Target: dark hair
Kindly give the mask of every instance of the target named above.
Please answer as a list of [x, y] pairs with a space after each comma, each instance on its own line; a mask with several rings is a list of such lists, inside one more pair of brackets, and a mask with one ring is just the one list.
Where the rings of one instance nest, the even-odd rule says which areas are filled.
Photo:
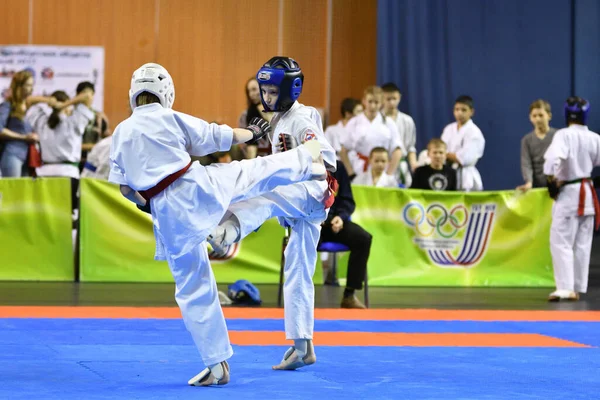
[[391, 82], [388, 82], [381, 86], [382, 91], [386, 93], [391, 93], [396, 92], [401, 93], [400, 90], [397, 85]]
[[388, 150], [386, 148], [382, 147], [376, 147], [372, 149], [369, 154], [369, 159], [372, 158], [373, 154], [378, 153], [384, 153], [388, 154]]
[[341, 105], [341, 114], [342, 118], [345, 118], [345, 114], [348, 113], [353, 114], [354, 109], [360, 102], [359, 100], [352, 98], [346, 98], [342, 100]]
[[[48, 119], [48, 126], [54, 130], [61, 122], [60, 118], [60, 114], [61, 110], [54, 107], [52, 112]], [[69, 96], [63, 91], [59, 91], [52, 92], [51, 96], [60, 102], [65, 102], [69, 100]]]
[[76, 94], [79, 94], [86, 89], [91, 89], [95, 94], [95, 88], [94, 84], [88, 81], [83, 81], [78, 84], [76, 90]]
[[[245, 91], [247, 100], [246, 124], [247, 126], [253, 118], [263, 118], [259, 111], [258, 107], [262, 107], [262, 103], [260, 102], [257, 104], [252, 103], [249, 94], [248, 88], [248, 84], [252, 81], [256, 80], [256, 77], [252, 77], [247, 80], [245, 87]], [[259, 89], [260, 91], [260, 86]]]
[[[256, 78], [254, 77], [250, 77], [246, 82], [245, 87], [245, 91], [247, 100], [247, 104], [248, 108], [254, 105], [251, 100], [250, 97], [248, 87], [249, 83], [253, 81], [257, 81], [258, 82]], [[259, 92], [260, 90], [260, 85], [259, 87]]]
[[457, 103], [463, 104], [467, 106], [471, 109], [474, 109], [474, 104], [473, 100], [470, 96], [466, 95], [460, 95], [462, 96], [458, 96], [455, 101], [455, 104], [459, 104]]
[[155, 103], [159, 103], [160, 105], [160, 100], [157, 96], [152, 93], [146, 91], [142, 91], [136, 98], [136, 105], [139, 106]]

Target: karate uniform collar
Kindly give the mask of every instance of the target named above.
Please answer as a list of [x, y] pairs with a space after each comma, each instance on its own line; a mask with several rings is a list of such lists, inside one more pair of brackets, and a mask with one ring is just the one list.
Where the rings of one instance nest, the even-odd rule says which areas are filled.
[[164, 108], [158, 103], [151, 103], [153, 104], [149, 104], [136, 107], [133, 112], [135, 114], [143, 114], [155, 112], [158, 110]]
[[283, 116], [287, 116], [290, 113], [294, 111], [300, 107], [300, 103], [297, 101], [295, 101], [291, 108], [282, 114], [282, 118]]
[[[460, 131], [474, 124], [474, 123], [471, 117], [464, 125], [460, 127], [461, 128], [456, 130], [459, 131]], [[457, 127], [458, 129], [458, 124], [456, 121]]]
[[572, 129], [583, 131], [588, 131], [589, 129], [587, 125], [572, 124], [572, 125], [567, 128]]

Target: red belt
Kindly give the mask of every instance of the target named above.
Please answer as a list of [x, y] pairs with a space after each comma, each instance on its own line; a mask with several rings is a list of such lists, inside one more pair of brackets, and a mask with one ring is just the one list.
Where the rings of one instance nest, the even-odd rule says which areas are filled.
[[191, 160], [184, 168], [166, 177], [153, 187], [143, 191], [139, 191], [140, 195], [147, 201], [161, 192], [177, 179], [184, 174], [185, 174], [192, 164]]
[[593, 201], [595, 213], [595, 228], [597, 231], [600, 226], [600, 204], [598, 199], [597, 194], [592, 181], [584, 177], [581, 181], [580, 191], [579, 195], [578, 216], [583, 216], [585, 207], [585, 199], [586, 195], [585, 190], [585, 184], [587, 183], [591, 190]]
[[339, 188], [339, 185], [337, 181], [329, 171], [327, 173], [328, 195], [324, 201], [324, 205], [326, 209], [331, 207], [335, 201], [335, 197]]
[[361, 172], [365, 172], [368, 170], [369, 164], [369, 157], [357, 152], [358, 153], [356, 153], [359, 158], [360, 159], [364, 161], [363, 166], [363, 171]]

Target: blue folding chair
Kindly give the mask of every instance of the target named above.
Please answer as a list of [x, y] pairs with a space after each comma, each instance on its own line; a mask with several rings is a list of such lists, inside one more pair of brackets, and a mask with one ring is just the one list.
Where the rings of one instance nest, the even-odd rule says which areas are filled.
[[[322, 242], [317, 249], [318, 252], [326, 252], [331, 254], [333, 258], [332, 264], [332, 268], [334, 276], [337, 276], [337, 253], [351, 251], [348, 247], [342, 244], [333, 242]], [[283, 239], [281, 260], [279, 286], [277, 303], [278, 307], [282, 307], [282, 298], [284, 274], [285, 258], [284, 253], [289, 240], [290, 228], [285, 228], [285, 234]], [[366, 307], [369, 308], [368, 283], [368, 274], [365, 270], [364, 285], [364, 302]]]
[[[317, 248], [317, 252], [323, 252], [330, 253], [333, 258], [332, 263], [332, 267], [333, 276], [337, 278], [337, 253], [347, 252], [350, 251], [349, 247], [340, 243], [332, 242], [322, 242]], [[364, 286], [364, 303], [367, 308], [369, 308], [368, 283], [368, 273], [365, 269]]]

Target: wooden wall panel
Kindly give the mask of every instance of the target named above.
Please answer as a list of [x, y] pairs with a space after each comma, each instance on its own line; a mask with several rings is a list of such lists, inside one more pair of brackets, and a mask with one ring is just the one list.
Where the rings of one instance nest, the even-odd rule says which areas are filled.
[[325, 108], [326, 88], [326, 57], [327, 35], [327, 0], [306, 0], [302, 1], [290, 0], [284, 0], [283, 33], [283, 55], [294, 58], [299, 64], [305, 76], [303, 92], [299, 101], [304, 104], [319, 108]]
[[[236, 126], [240, 113], [247, 108], [244, 86], [248, 78], [255, 75], [261, 65], [277, 52], [277, 24], [278, 0], [264, 0], [259, 3], [252, 1], [223, 0], [218, 2], [211, 0], [178, 0], [175, 7], [173, 0], [161, 0], [160, 5], [158, 52], [158, 62], [164, 65], [171, 73], [175, 82], [176, 92], [175, 107], [179, 110], [201, 117], [209, 121], [216, 121]], [[265, 18], [265, 9], [274, 17], [268, 19], [269, 24]]]
[[[105, 46], [105, 97], [104, 108], [114, 126], [129, 115], [128, 90], [132, 71], [145, 62], [156, 61], [168, 68], [176, 83], [176, 109], [208, 119], [236, 125], [239, 115], [246, 107], [244, 84], [266, 60], [278, 53], [280, 0], [262, 0], [259, 7], [254, 0], [85, 0], [33, 0], [33, 44]], [[337, 120], [340, 100], [349, 95], [360, 97], [365, 86], [374, 83], [376, 78], [376, 0], [333, 0], [333, 32], [330, 105], [326, 104], [327, 0], [284, 1], [282, 43], [283, 54], [297, 59], [305, 74], [305, 88], [300, 101], [308, 105], [331, 108], [331, 122]], [[29, 1], [0, 0], [4, 15], [11, 15], [11, 23], [0, 26], [4, 44], [26, 44], [28, 39]]]
[[330, 112], [329, 123], [334, 123], [340, 119], [339, 106], [344, 97], [354, 97], [360, 99], [365, 88], [376, 83], [377, 15], [377, 0], [333, 0], [332, 47], [331, 99], [329, 107]]
[[24, 0], [0, 0], [0, 11], [2, 15], [2, 22], [0, 25], [0, 44], [4, 45], [13, 44], [28, 44], [29, 14], [29, 2]]
[[155, 57], [155, 0], [87, 0], [83, 3], [79, 0], [34, 0], [33, 44], [47, 44], [101, 46], [105, 47], [105, 72], [104, 107], [113, 127], [129, 115], [128, 94], [132, 72], [144, 63], [153, 61]]

